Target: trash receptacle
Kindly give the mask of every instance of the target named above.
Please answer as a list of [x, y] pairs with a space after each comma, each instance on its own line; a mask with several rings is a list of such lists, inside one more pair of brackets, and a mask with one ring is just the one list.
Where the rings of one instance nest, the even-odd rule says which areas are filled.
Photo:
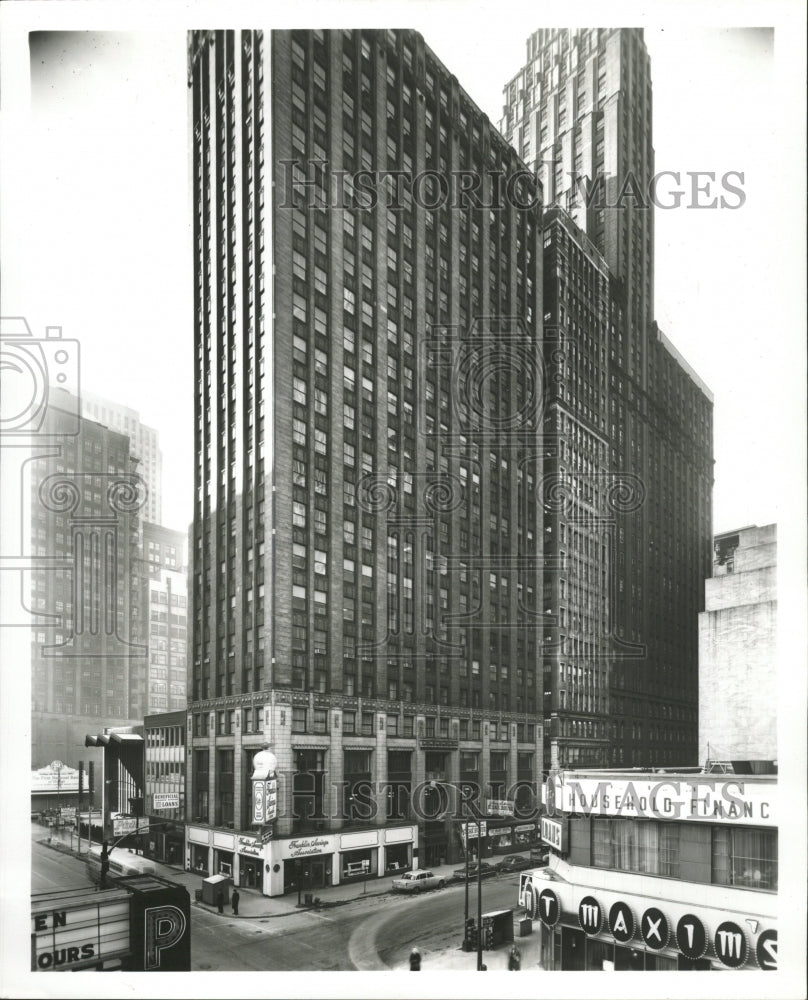
[[200, 888], [195, 890], [195, 900], [200, 903], [203, 899], [203, 890]]
[[532, 932], [532, 926], [533, 922], [530, 917], [526, 917], [519, 920], [519, 936], [524, 937], [530, 935]]
[[313, 893], [307, 891], [304, 895], [304, 901], [305, 905], [313, 905]]

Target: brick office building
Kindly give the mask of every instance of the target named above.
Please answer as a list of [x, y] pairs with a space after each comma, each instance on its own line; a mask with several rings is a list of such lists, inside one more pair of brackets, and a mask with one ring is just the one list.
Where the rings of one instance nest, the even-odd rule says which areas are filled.
[[[188, 863], [241, 875], [263, 861], [262, 891], [273, 895], [299, 885], [302, 858], [312, 888], [359, 876], [366, 861], [372, 874], [457, 858], [462, 848], [452, 809], [440, 800], [442, 782], [482, 784], [493, 799], [515, 798], [514, 783], [535, 781], [541, 768], [541, 671], [537, 646], [542, 518], [535, 494], [544, 454], [536, 445], [542, 388], [540, 193], [520, 162], [416, 33], [305, 30], [300, 32], [195, 32], [188, 38], [195, 219], [196, 495], [190, 558], [191, 650], [189, 660]], [[266, 844], [250, 828], [252, 756], [267, 740], [279, 759], [279, 817]], [[354, 191], [346, 206], [340, 171], [361, 172], [403, 171], [400, 192], [368, 199]], [[535, 824], [504, 820], [492, 826], [489, 849], [503, 850], [535, 837]], [[458, 210], [448, 189], [458, 171], [481, 181], [481, 194]]]

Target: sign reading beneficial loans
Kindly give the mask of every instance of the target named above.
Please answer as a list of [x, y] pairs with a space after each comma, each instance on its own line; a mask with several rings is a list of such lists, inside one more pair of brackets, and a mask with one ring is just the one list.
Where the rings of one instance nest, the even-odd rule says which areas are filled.
[[493, 799], [487, 799], [487, 813], [492, 816], [511, 817], [514, 815], [514, 802], [509, 800]]
[[153, 796], [153, 809], [158, 810], [179, 808], [179, 793], [156, 794], [156, 792]]

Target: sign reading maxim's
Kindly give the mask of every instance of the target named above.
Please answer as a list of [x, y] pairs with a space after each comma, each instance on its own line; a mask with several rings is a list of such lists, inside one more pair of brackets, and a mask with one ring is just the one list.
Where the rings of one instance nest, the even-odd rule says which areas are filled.
[[757, 782], [739, 778], [715, 780], [705, 774], [686, 779], [661, 775], [641, 779], [576, 777], [565, 775], [549, 779], [545, 798], [550, 812], [557, 812], [653, 819], [733, 822], [739, 824], [777, 826], [777, 786], [772, 782]]

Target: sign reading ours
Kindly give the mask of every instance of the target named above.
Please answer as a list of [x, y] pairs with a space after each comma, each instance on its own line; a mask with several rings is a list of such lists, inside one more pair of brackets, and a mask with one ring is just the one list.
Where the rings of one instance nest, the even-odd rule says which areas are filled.
[[586, 934], [591, 936], [596, 935], [600, 932], [602, 921], [602, 913], [600, 905], [594, 897], [586, 896], [579, 902], [578, 914], [579, 924]]
[[619, 900], [610, 908], [608, 921], [610, 931], [617, 942], [621, 943], [625, 943], [629, 941], [634, 937], [635, 925], [634, 915], [628, 905]]

